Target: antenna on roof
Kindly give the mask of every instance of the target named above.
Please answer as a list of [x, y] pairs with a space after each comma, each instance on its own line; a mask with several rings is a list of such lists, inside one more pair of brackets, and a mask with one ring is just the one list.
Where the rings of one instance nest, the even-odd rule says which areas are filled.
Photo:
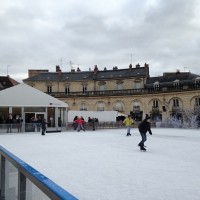
[[131, 53], [129, 54], [130, 56], [131, 61], [130, 59], [131, 62], [130, 63], [132, 66], [132, 58], [134, 54]]
[[11, 65], [7, 65], [7, 77], [8, 75], [8, 69], [10, 66]]
[[62, 69], [62, 65], [63, 59], [61, 56], [60, 61], [60, 66]]
[[71, 62], [73, 61], [69, 61], [69, 66], [70, 64], [71, 71], [75, 71], [74, 70], [73, 64], [75, 64]]

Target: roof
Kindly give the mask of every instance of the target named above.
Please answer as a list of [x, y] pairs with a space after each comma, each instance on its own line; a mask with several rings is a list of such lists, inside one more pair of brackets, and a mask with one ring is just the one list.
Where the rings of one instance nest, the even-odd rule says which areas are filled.
[[37, 75], [23, 80], [24, 82], [29, 81], [54, 81], [76, 81], [95, 80], [99, 81], [107, 79], [118, 79], [125, 78], [140, 77], [144, 77], [149, 76], [149, 68], [147, 67], [140, 67], [138, 68], [134, 68], [110, 70], [97, 71], [96, 75], [94, 72], [95, 71], [91, 71], [71, 72], [51, 72], [41, 73]]
[[198, 77], [200, 77], [200, 75], [189, 73], [191, 72], [181, 72], [179, 73], [164, 73], [163, 76], [153, 77], [149, 77], [147, 80], [146, 84], [154, 84], [155, 82], [159, 82], [160, 84], [169, 83], [173, 83], [175, 81], [179, 80], [181, 82], [189, 82], [193, 81]]
[[5, 90], [3, 89], [9, 88], [15, 85], [19, 84], [20, 83], [15, 80], [11, 78], [9, 77], [11, 76], [0, 76], [0, 90]]
[[15, 107], [64, 107], [64, 108], [68, 107], [68, 104], [64, 103], [64, 102], [57, 99], [36, 89], [25, 84], [19, 84], [17, 85], [4, 90], [0, 91], [0, 106], [2, 107], [6, 107], [10, 106]]

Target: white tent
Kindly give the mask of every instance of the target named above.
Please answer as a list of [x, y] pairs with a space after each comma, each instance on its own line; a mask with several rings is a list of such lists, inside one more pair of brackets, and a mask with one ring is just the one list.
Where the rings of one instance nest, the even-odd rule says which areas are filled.
[[21, 84], [14, 86], [4, 90], [0, 91], [0, 107], [6, 107], [10, 106], [15, 107], [60, 107], [68, 107], [68, 104], [64, 103], [64, 102], [57, 99], [36, 89], [25, 84]]
[[[12, 113], [13, 108], [19, 107], [21, 108], [21, 112], [22, 118], [25, 118], [25, 115], [28, 110], [34, 113], [38, 113], [42, 114], [46, 118], [51, 116], [47, 116], [47, 108], [51, 108], [55, 109], [55, 117], [54, 115], [55, 121], [55, 127], [58, 128], [58, 116], [61, 116], [61, 120], [64, 121], [66, 120], [67, 112], [66, 114], [67, 110], [68, 104], [53, 97], [41, 91], [29, 86], [25, 84], [20, 84], [15, 86], [14, 86], [4, 90], [0, 91], [0, 107], [8, 107], [9, 111], [9, 113]], [[45, 111], [38, 111], [38, 108], [41, 108]]]

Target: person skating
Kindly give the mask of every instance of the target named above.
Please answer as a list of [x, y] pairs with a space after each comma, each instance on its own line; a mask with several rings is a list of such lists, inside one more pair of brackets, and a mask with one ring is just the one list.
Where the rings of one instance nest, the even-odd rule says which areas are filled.
[[127, 128], [127, 135], [125, 136], [131, 136], [130, 129], [131, 131], [131, 125], [135, 123], [134, 122], [130, 115], [128, 115], [128, 116], [123, 122], [123, 124], [125, 124]]
[[79, 132], [81, 128], [85, 133], [85, 131], [83, 124], [85, 123], [85, 122], [83, 118], [81, 117], [76, 120], [74, 122], [78, 124], [77, 131]]
[[42, 130], [42, 131], [41, 135], [45, 135], [46, 128], [46, 124], [48, 124], [46, 121], [46, 119], [43, 119], [41, 124]]
[[147, 139], [146, 132], [147, 134], [147, 130], [151, 136], [152, 134], [152, 132], [150, 126], [151, 122], [150, 124], [150, 117], [147, 115], [145, 119], [139, 124], [138, 128], [142, 139], [138, 145], [140, 148], [140, 150], [145, 151], [146, 151], [144, 144], [144, 143]]

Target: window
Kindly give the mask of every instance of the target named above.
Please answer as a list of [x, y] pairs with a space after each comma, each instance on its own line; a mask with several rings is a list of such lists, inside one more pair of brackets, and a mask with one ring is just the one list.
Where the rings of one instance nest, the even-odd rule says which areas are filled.
[[135, 82], [135, 89], [141, 89], [142, 87], [142, 86], [141, 82]]
[[158, 100], [153, 100], [153, 106], [154, 108], [158, 108]]
[[158, 81], [154, 83], [154, 90], [159, 90], [159, 82]]
[[87, 86], [83, 86], [83, 93], [86, 93], [87, 91]]
[[81, 103], [80, 110], [81, 111], [87, 111], [87, 108], [85, 103]]
[[179, 107], [179, 99], [173, 99], [173, 106], [175, 107]]
[[114, 110], [122, 112], [123, 110], [123, 104], [121, 102], [117, 102], [115, 106]]
[[97, 111], [104, 111], [104, 104], [105, 103], [102, 102], [98, 103]]
[[121, 83], [119, 84], [117, 84], [117, 90], [122, 90], [123, 88], [123, 84]]
[[47, 86], [47, 93], [50, 94], [52, 93], [52, 86]]
[[138, 105], [134, 105], [133, 108], [134, 111], [136, 111], [140, 110], [140, 106]]
[[173, 83], [174, 87], [179, 87], [180, 80], [179, 82], [179, 80], [175, 80]]
[[100, 91], [105, 91], [105, 85], [100, 85], [99, 88]]
[[65, 94], [69, 94], [70, 93], [70, 89], [69, 86], [66, 86], [65, 89]]
[[134, 102], [133, 105], [133, 111], [140, 111], [140, 102]]
[[200, 86], [200, 77], [197, 77], [195, 80], [195, 86], [198, 87]]
[[198, 98], [195, 98], [195, 106], [200, 106], [200, 97], [196, 97]]

